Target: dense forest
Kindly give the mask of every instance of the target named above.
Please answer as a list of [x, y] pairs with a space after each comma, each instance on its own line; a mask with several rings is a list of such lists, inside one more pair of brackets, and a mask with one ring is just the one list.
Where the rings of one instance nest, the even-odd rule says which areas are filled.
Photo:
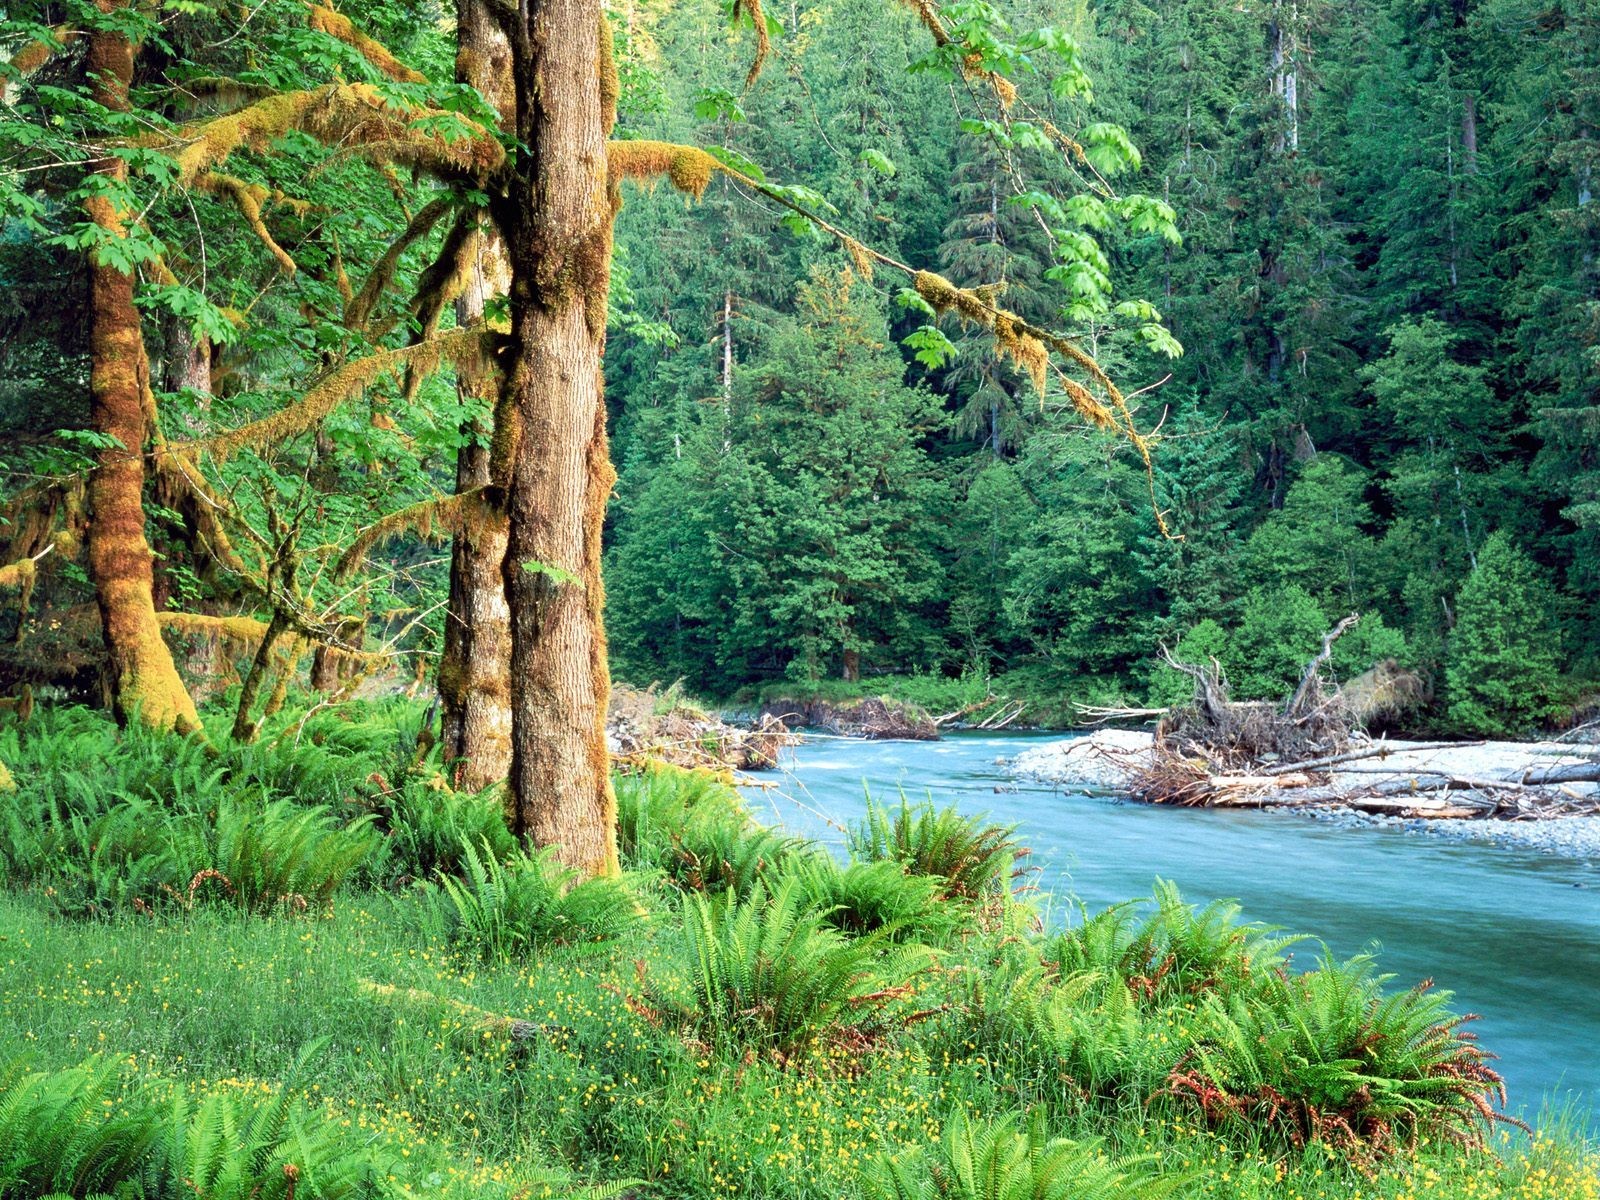
[[[609, 635], [616, 674], [724, 699], [839, 680], [869, 688], [960, 680], [960, 693], [1015, 693], [1063, 715], [1069, 700], [1161, 704], [1187, 692], [1157, 651], [1219, 660], [1239, 695], [1276, 695], [1339, 617], [1363, 613], [1335, 663], [1346, 676], [1386, 658], [1419, 672], [1431, 701], [1416, 723], [1459, 732], [1524, 732], [1569, 712], [1595, 678], [1600, 512], [1599, 15], [1591, 4], [1514, 0], [1331, 4], [1061, 3], [1003, 15], [984, 4], [955, 5], [940, 19], [1042, 99], [1027, 118], [971, 100], [974, 79], [927, 47], [920, 13], [846, 0], [764, 12], [760, 38], [713, 3], [633, 3], [612, 14], [620, 138], [640, 151], [620, 171], [666, 186], [630, 192], [617, 220], [605, 394], [619, 480], [605, 529]], [[155, 605], [168, 637], [312, 663], [317, 687], [363, 672], [362, 657], [408, 651], [463, 696], [505, 690], [470, 646], [510, 644], [442, 614], [496, 608], [461, 522], [490, 475], [492, 386], [439, 331], [506, 314], [476, 237], [468, 168], [339, 144], [352, 130], [310, 130], [170, 159], [153, 147], [124, 152], [129, 208], [142, 216], [120, 250], [135, 269], [160, 406], [155, 432], [213, 466], [156, 470], [149, 511]], [[486, 119], [473, 89], [435, 25], [400, 4], [369, 13], [371, 29], [425, 68], [404, 67], [336, 14], [306, 24], [269, 6], [244, 37], [209, 41], [207, 6], [178, 6], [123, 108], [51, 74], [76, 68], [48, 32], [74, 5], [17, 10], [8, 124], [0, 392], [12, 499], [9, 559], [31, 559], [7, 676], [91, 695], [101, 653], [82, 542], [86, 467], [109, 435], [91, 413], [85, 251], [102, 244], [61, 199], [92, 195], [107, 175], [83, 170], [85, 144], [330, 79], [351, 78], [458, 159]], [[1094, 425], [1064, 373], [1040, 390], [1024, 357], [995, 355], [992, 330], [871, 269], [874, 261], [927, 267], [1084, 348], [1132, 398], [1130, 417]], [[717, 152], [685, 171], [649, 154], [680, 143]], [[456, 534], [450, 567], [415, 535]]]
[[[1549, 719], [1600, 667], [1600, 202], [1600, 8], [1541, 0], [1247, 4], [1160, 0], [1037, 6], [1077, 41], [1098, 112], [1126, 127], [1142, 161], [1118, 180], [1173, 205], [1181, 237], [1108, 235], [1103, 262], [1065, 264], [996, 161], [1032, 152], [963, 131], [943, 81], [912, 70], [918, 51], [870, 2], [787, 12], [777, 67], [734, 107], [705, 100], [725, 84], [710, 7], [641, 8], [629, 18], [677, 68], [665, 93], [633, 118], [641, 127], [736, 148], [779, 176], [808, 180], [856, 229], [965, 285], [1004, 281], [1013, 308], [1081, 330], [1158, 434], [1152, 470], [1052, 395], [1041, 405], [1025, 376], [947, 320], [948, 351], [919, 337], [929, 318], [842, 274], [828, 246], [781, 236], [780, 211], [747, 204], [722, 181], [692, 210], [667, 193], [629, 205], [618, 227], [638, 327], [614, 334], [607, 371], [621, 477], [608, 558], [613, 649], [622, 673], [726, 696], [750, 684], [908, 672], [993, 677], [997, 691], [1164, 703], [1188, 683], [1155, 666], [1160, 643], [1219, 658], [1240, 694], [1279, 695], [1331, 625], [1349, 611], [1365, 615], [1339, 652], [1347, 673], [1391, 655], [1435, 681], [1434, 723], [1474, 731], [1524, 730]], [[1184, 353], [1173, 360], [1126, 332], [1081, 279], [1095, 268], [1156, 307]]]

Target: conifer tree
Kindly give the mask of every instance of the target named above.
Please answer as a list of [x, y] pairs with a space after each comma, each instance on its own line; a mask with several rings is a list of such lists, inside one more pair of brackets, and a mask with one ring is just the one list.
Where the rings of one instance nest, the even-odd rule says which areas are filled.
[[1463, 732], [1518, 737], [1528, 735], [1552, 715], [1557, 686], [1559, 651], [1551, 620], [1550, 597], [1533, 564], [1504, 532], [1496, 532], [1485, 542], [1476, 567], [1463, 586], [1456, 603], [1457, 621], [1450, 640], [1446, 680], [1449, 717]]

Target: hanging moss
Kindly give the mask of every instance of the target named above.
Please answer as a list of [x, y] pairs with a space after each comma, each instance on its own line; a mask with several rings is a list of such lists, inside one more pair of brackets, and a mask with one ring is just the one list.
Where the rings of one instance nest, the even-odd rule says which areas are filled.
[[841, 240], [857, 272], [867, 281], [871, 281], [874, 276], [874, 262], [870, 251], [864, 244], [852, 237], [844, 236]]
[[335, 568], [335, 578], [349, 576], [373, 548], [392, 537], [411, 532], [426, 540], [461, 533], [471, 511], [483, 501], [483, 488], [467, 491], [423, 501], [389, 513], [361, 531], [341, 555]]
[[607, 162], [612, 180], [630, 179], [651, 184], [664, 177], [678, 190], [697, 199], [701, 197], [716, 172], [722, 169], [721, 164], [707, 152], [696, 147], [651, 140], [627, 140], [607, 142]]
[[36, 565], [32, 558], [23, 558], [0, 569], [0, 588], [19, 588], [25, 593], [32, 588], [36, 575]]
[[185, 454], [204, 450], [220, 461], [245, 448], [275, 445], [316, 425], [343, 403], [360, 395], [387, 371], [409, 368], [425, 376], [437, 370], [443, 362], [481, 364], [487, 355], [491, 335], [477, 329], [457, 329], [422, 343], [397, 349], [379, 351], [334, 370], [296, 402], [268, 417], [214, 437], [175, 448]]
[[314, 29], [329, 35], [354, 48], [374, 67], [391, 79], [407, 83], [427, 83], [426, 76], [403, 64], [381, 43], [359, 31], [348, 18], [320, 5], [313, 4], [309, 6], [308, 23]]
[[298, 269], [293, 259], [272, 236], [265, 224], [262, 215], [262, 205], [271, 198], [284, 199], [281, 192], [274, 192], [263, 185], [247, 183], [237, 178], [215, 172], [205, 172], [195, 178], [195, 187], [230, 199], [239, 210], [249, 228], [276, 258], [285, 274], [294, 275]]
[[255, 618], [244, 616], [220, 616], [180, 612], [165, 611], [157, 614], [157, 619], [163, 630], [171, 633], [213, 638], [227, 642], [242, 650], [257, 646], [268, 631], [266, 623]]
[[504, 149], [489, 130], [477, 130], [473, 136], [447, 139], [441, 134], [418, 131], [416, 123], [444, 118], [445, 114], [425, 108], [394, 112], [378, 89], [366, 84], [331, 84], [318, 88], [269, 96], [242, 109], [179, 128], [177, 138], [184, 143], [173, 155], [181, 185], [192, 185], [201, 174], [215, 169], [240, 147], [263, 153], [274, 139], [297, 129], [336, 149], [377, 162], [438, 173], [464, 172], [475, 177], [487, 176], [504, 162]]

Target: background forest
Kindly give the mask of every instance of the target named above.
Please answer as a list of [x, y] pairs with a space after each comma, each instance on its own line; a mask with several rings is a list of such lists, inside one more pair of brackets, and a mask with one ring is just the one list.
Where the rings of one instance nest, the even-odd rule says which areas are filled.
[[[607, 528], [608, 623], [616, 675], [726, 699], [841, 680], [914, 690], [935, 680], [1047, 701], [1167, 702], [1189, 685], [1157, 665], [1160, 644], [1220, 659], [1240, 695], [1277, 694], [1341, 615], [1365, 614], [1335, 659], [1346, 675], [1391, 656], [1433, 681], [1428, 724], [1468, 732], [1523, 732], [1554, 719], [1600, 676], [1600, 5], [1591, 0], [1055, 1], [1006, 12], [1013, 25], [1058, 39], [1034, 66], [1087, 140], [1094, 168], [1174, 208], [1179, 232], [1080, 209], [1064, 158], [961, 113], [950, 71], [928, 70], [916, 14], [866, 0], [770, 5], [768, 68], [741, 91], [754, 37], [711, 0], [637, 0], [612, 12], [623, 89], [617, 134], [726, 148], [891, 256], [940, 268], [957, 285], [1003, 284], [1005, 305], [1040, 325], [1077, 332], [1158, 432], [1152, 466], [993, 354], [990, 338], [863, 274], [774, 199], [719, 174], [695, 203], [670, 186], [630, 194], [619, 220], [606, 375], [618, 485]], [[373, 350], [393, 354], [453, 320], [448, 280], [464, 234], [447, 195], [294, 134], [176, 190], [146, 156], [142, 219], [165, 239], [161, 270], [137, 263], [165, 437], [248, 427], [217, 456], [241, 567], [230, 575], [197, 549], [207, 506], [172, 479], [156, 480], [157, 607], [223, 615], [273, 610], [354, 646], [439, 651], [446, 573], [424, 510], [376, 530], [373, 517], [453, 490], [460, 446], [482, 436], [484, 401], [393, 356], [403, 387], [363, 377], [364, 403], [309, 411], [298, 397], [325, 372]], [[36, 196], [25, 172], [8, 181], [0, 253], [0, 413], [12, 486], [12, 549], [83, 502], [69, 483], [45, 493], [91, 461], [82, 302], [92, 228]], [[207, 6], [167, 21], [168, 73], [196, 77], [191, 97], [136, 78], [133, 113], [109, 115], [40, 74], [6, 85], [25, 120], [4, 126], [6, 155], [69, 171], [76, 137], [120, 135], [204, 105], [206, 70], [267, 94], [329, 77], [372, 80], [448, 139], [451, 113], [478, 113], [468, 89], [381, 70], [352, 38], [272, 7], [238, 36], [207, 42]], [[42, 558], [6, 674], [83, 691], [98, 637], [84, 568], [63, 553]], [[397, 3], [363, 10], [364, 23], [433, 80], [450, 78], [450, 50], [431, 9]], [[346, 586], [335, 567], [358, 534], [383, 567]], [[1006, 26], [987, 4], [952, 5], [946, 17], [979, 32]], [[312, 670], [324, 690], [347, 670], [326, 635]], [[169, 638], [201, 629], [173, 617]]]
[[[927, 320], [841, 278], [824, 246], [776, 236], [777, 217], [715, 185], [696, 209], [665, 192], [625, 209], [619, 229], [640, 329], [614, 333], [607, 363], [621, 479], [608, 561], [612, 649], [623, 676], [685, 680], [713, 696], [759, 682], [912, 671], [997, 677], [999, 692], [1163, 702], [1189, 683], [1154, 666], [1159, 642], [1218, 657], [1242, 694], [1280, 694], [1332, 623], [1351, 610], [1366, 617], [1339, 649], [1346, 672], [1391, 654], [1437, 681], [1436, 721], [1478, 731], [1524, 729], [1552, 715], [1563, 671], [1592, 679], [1600, 663], [1600, 230], [1600, 6], [1580, 0], [1464, 0], [1278, 4], [1167, 0], [1035, 5], [1021, 21], [1056, 22], [1081, 44], [1098, 111], [1127, 128], [1143, 159], [1131, 185], [1173, 204], [1184, 240], [1113, 238], [1105, 267], [1123, 292], [1153, 300], [1185, 352], [1170, 362], [1119, 335], [1093, 337], [1101, 317], [1053, 262], [1032, 213], [1007, 194], [990, 145], [957, 129], [943, 82], [906, 70], [916, 51], [871, 0], [788, 10], [780, 62], [734, 112], [705, 100], [723, 82], [714, 7], [678, 4], [632, 18], [677, 67], [661, 111], [705, 114], [695, 128], [660, 121], [669, 137], [734, 145], [780, 176], [806, 179], [899, 257], [937, 263], [958, 284], [1004, 281], [1018, 311], [1090, 330], [1094, 349], [1164, 435], [1155, 456], [1154, 495], [1137, 459], [1055, 403], [1039, 404], [1025, 378], [951, 327], [957, 357], [930, 368], [893, 345]], [[1177, 537], [1157, 531], [1157, 506]]]

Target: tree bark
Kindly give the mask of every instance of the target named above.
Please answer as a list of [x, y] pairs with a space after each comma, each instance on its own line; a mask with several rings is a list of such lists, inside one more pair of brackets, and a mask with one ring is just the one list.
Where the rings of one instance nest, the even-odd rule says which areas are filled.
[[[108, 657], [112, 704], [120, 721], [133, 717], [150, 726], [184, 732], [200, 730], [200, 719], [159, 630], [154, 604], [153, 555], [145, 535], [143, 450], [151, 431], [149, 366], [131, 276], [104, 262], [96, 252], [90, 262], [91, 420], [96, 431], [115, 439], [117, 444], [101, 451], [89, 485], [88, 568], [95, 587]], [[113, 111], [127, 111], [135, 50], [125, 35], [104, 28], [90, 34], [87, 68], [94, 85], [94, 100]], [[85, 204], [91, 220], [113, 238], [126, 236], [124, 217], [106, 195], [96, 195]], [[100, 162], [95, 171], [117, 185], [127, 181], [127, 166], [120, 158]], [[127, 6], [127, 0], [98, 0], [102, 11], [110, 14]]]
[[512, 271], [510, 356], [501, 405], [516, 427], [496, 430], [497, 439], [514, 436], [508, 494], [509, 532], [504, 574], [511, 612], [512, 780], [515, 829], [533, 845], [554, 847], [561, 862], [591, 875], [618, 871], [614, 803], [604, 725], [609, 690], [600, 567], [601, 529], [615, 474], [608, 454], [602, 372], [614, 205], [607, 181], [606, 138], [615, 118], [616, 79], [599, 0], [546, 0], [514, 12], [501, 8], [513, 54], [517, 136], [525, 148], [508, 194], [497, 201]]
[[[510, 615], [503, 572], [508, 532], [502, 493], [483, 491], [486, 498], [453, 540], [449, 598], [438, 679], [444, 756], [453, 766], [456, 787], [476, 791], [506, 780], [511, 767], [511, 642]], [[510, 128], [516, 116], [510, 49], [504, 33], [490, 17], [483, 0], [458, 0], [457, 80], [475, 87], [500, 112], [502, 124]], [[510, 274], [498, 231], [480, 236], [473, 273], [456, 307], [459, 326], [481, 319], [488, 299], [507, 292]], [[492, 422], [485, 420], [468, 429], [457, 462], [457, 492], [488, 488], [492, 481], [488, 443]], [[457, 384], [463, 399], [494, 404], [498, 394], [493, 377], [460, 371]]]

